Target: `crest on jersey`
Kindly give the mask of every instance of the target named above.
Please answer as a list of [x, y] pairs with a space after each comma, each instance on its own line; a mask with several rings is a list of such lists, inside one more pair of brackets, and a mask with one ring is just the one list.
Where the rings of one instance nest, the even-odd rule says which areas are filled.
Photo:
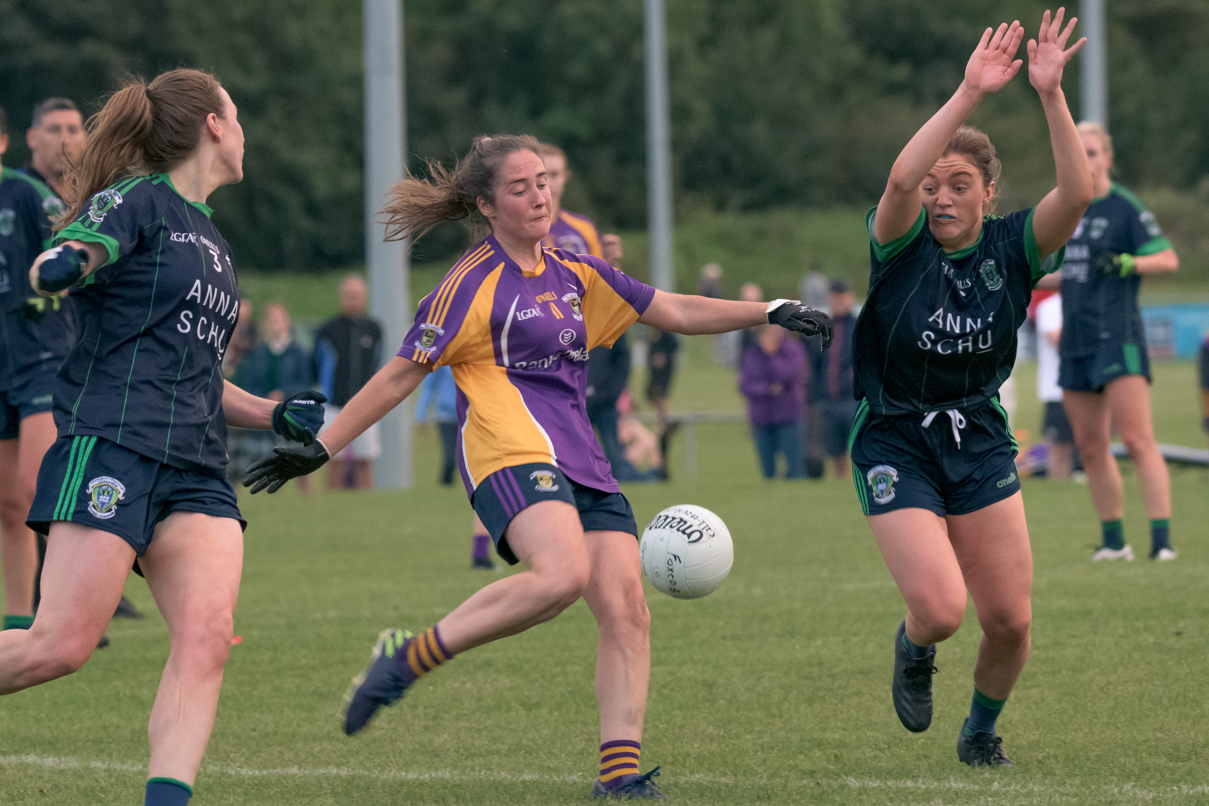
[[979, 273], [988, 290], [995, 291], [1002, 287], [1004, 283], [1003, 277], [998, 270], [994, 259], [985, 259], [979, 267]]
[[66, 207], [58, 196], [52, 194], [44, 198], [42, 202], [42, 207], [47, 216], [53, 219], [60, 215], [66, 211]]
[[870, 470], [866, 476], [871, 490], [874, 502], [881, 505], [887, 504], [894, 499], [896, 492], [893, 485], [898, 481], [898, 473], [893, 467], [885, 465], [878, 465]]
[[12, 234], [14, 230], [15, 213], [13, 209], [6, 208], [0, 211], [0, 236], [8, 236]]
[[562, 300], [571, 307], [575, 319], [579, 321], [583, 321], [580, 296], [573, 292], [563, 296]]
[[536, 471], [530, 474], [530, 480], [535, 481], [535, 490], [539, 492], [554, 492], [560, 488], [555, 482], [555, 476], [553, 472], [549, 471]]
[[100, 223], [110, 211], [120, 205], [123, 199], [120, 193], [113, 189], [106, 189], [93, 196], [89, 204], [88, 213], [89, 217], [93, 222]]
[[445, 331], [437, 325], [425, 323], [421, 325], [421, 339], [414, 344], [422, 350], [428, 351], [432, 349], [438, 336], [443, 336]]
[[87, 490], [90, 500], [87, 508], [90, 514], [100, 519], [111, 519], [116, 513], [116, 506], [119, 501], [124, 499], [125, 487], [120, 481], [108, 476], [102, 476], [93, 479], [89, 484]]

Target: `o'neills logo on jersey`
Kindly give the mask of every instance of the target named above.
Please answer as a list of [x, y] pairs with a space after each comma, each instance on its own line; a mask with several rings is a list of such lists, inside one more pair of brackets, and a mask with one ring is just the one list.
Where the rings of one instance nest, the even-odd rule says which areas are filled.
[[571, 307], [574, 319], [579, 321], [583, 321], [580, 297], [575, 293], [570, 293], [563, 296], [562, 300]]
[[421, 339], [414, 344], [420, 349], [426, 351], [430, 351], [433, 347], [438, 336], [443, 336], [446, 331], [434, 324], [421, 324]]
[[90, 500], [87, 508], [89, 513], [100, 519], [109, 519], [115, 516], [117, 503], [124, 498], [125, 488], [121, 482], [111, 477], [104, 476], [95, 478], [89, 483], [87, 490]]
[[997, 290], [1004, 285], [1004, 280], [997, 268], [995, 261], [992, 259], [985, 259], [979, 267], [979, 273], [988, 290], [993, 291]]
[[10, 208], [6, 208], [0, 211], [0, 236], [10, 236], [14, 231], [15, 211]]
[[123, 200], [121, 195], [117, 190], [108, 189], [100, 192], [92, 197], [88, 211], [89, 218], [94, 222], [101, 223], [109, 211], [121, 204]]

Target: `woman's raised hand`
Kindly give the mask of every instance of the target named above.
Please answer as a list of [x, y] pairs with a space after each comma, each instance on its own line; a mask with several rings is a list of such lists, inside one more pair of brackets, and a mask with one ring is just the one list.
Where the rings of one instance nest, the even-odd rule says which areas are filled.
[[1041, 94], [1053, 93], [1059, 89], [1064, 68], [1075, 53], [1079, 51], [1086, 41], [1086, 37], [1079, 39], [1071, 48], [1066, 48], [1066, 44], [1077, 22], [1077, 18], [1072, 17], [1063, 30], [1062, 25], [1065, 9], [1060, 7], [1051, 20], [1051, 14], [1048, 10], [1044, 12], [1037, 40], [1030, 39], [1026, 46], [1029, 59], [1029, 80], [1033, 87]]
[[965, 86], [981, 94], [995, 93], [1004, 86], [1016, 75], [1023, 62], [1014, 57], [1023, 38], [1023, 29], [1019, 21], [1013, 21], [1010, 26], [1004, 22], [996, 29], [987, 28], [967, 64], [964, 79]]

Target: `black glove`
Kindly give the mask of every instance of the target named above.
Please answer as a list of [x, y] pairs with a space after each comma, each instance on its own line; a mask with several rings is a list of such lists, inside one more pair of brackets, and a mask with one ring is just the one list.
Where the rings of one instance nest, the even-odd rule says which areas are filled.
[[276, 405], [272, 413], [272, 427], [273, 431], [291, 441], [298, 442], [304, 445], [311, 445], [323, 425], [324, 417], [323, 403], [328, 399], [321, 392], [308, 390], [291, 395]]
[[803, 305], [797, 300], [778, 299], [769, 304], [767, 311], [767, 319], [770, 324], [779, 325], [793, 332], [798, 332], [808, 336], [821, 336], [821, 348], [825, 350], [831, 341], [832, 326], [830, 317], [826, 314]]
[[89, 258], [86, 250], [64, 244], [50, 249], [48, 258], [41, 263], [38, 269], [38, 283], [42, 291], [56, 293], [70, 287], [80, 280]]
[[309, 445], [302, 447], [291, 446], [274, 448], [274, 454], [251, 465], [245, 472], [244, 486], [251, 488], [250, 493], [255, 494], [265, 489], [271, 494], [280, 489], [289, 479], [308, 474], [318, 469], [331, 458], [321, 441], [316, 440]]

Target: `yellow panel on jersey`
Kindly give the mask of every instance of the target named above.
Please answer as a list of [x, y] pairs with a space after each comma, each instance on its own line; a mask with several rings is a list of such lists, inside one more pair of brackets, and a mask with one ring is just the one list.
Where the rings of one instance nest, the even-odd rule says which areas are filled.
[[547, 257], [559, 259], [578, 276], [585, 287], [583, 298], [580, 303], [586, 326], [589, 349], [602, 345], [610, 346], [639, 318], [639, 314], [630, 303], [615, 290], [611, 282], [613, 274], [625, 277], [618, 269], [575, 261], [564, 253], [560, 259], [547, 250]]
[[461, 432], [464, 466], [474, 486], [491, 474], [506, 467], [536, 462], [558, 464], [549, 435], [533, 416], [520, 391], [510, 380], [506, 369], [493, 363], [458, 363], [453, 366], [454, 378], [460, 391], [470, 401]]

